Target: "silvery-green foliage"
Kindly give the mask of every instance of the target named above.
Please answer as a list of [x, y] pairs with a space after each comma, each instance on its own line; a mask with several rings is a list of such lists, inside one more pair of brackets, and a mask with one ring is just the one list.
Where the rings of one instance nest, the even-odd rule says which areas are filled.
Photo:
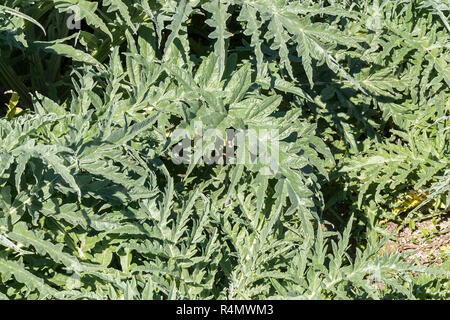
[[[72, 59], [70, 94], [57, 100], [33, 91], [33, 110], [10, 120], [0, 119], [0, 298], [54, 299], [264, 299], [268, 298], [335, 299], [400, 297], [415, 298], [412, 273], [449, 274], [404, 262], [402, 254], [378, 255], [385, 241], [371, 243], [362, 249], [352, 244], [353, 213], [348, 211], [342, 232], [326, 231], [326, 214], [336, 199], [347, 197], [354, 210], [372, 210], [371, 200], [384, 207], [390, 207], [390, 191], [429, 190], [426, 203], [445, 197], [448, 208], [449, 37], [444, 19], [449, 9], [435, 1], [359, 1], [217, 0], [205, 1], [53, 0], [35, 2], [37, 6], [47, 5], [61, 14], [72, 5], [79, 5], [81, 17], [93, 30], [51, 41], [36, 40], [21, 32], [7, 39], [13, 44]], [[268, 150], [279, 158], [277, 173], [266, 175], [258, 163], [208, 165], [193, 157], [187, 165], [175, 165], [171, 158], [171, 150], [179, 141], [170, 137], [177, 128], [195, 135], [198, 121], [207, 129], [265, 130], [276, 129], [269, 139], [279, 142], [279, 150]], [[204, 17], [208, 46], [197, 50], [190, 36], [195, 17]], [[412, 19], [416, 2], [422, 10]], [[16, 14], [14, 28], [24, 22]], [[0, 60], [0, 71], [10, 74]], [[381, 132], [388, 129], [390, 138]]]

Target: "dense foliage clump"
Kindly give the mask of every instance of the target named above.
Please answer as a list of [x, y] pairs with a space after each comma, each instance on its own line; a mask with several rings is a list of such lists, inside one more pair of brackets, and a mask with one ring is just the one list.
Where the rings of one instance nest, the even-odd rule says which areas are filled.
[[[428, 266], [406, 260], [406, 254], [383, 250], [390, 235], [382, 227], [387, 220], [410, 228], [426, 218], [448, 219], [450, 200], [450, 53], [449, 0], [321, 1], [295, 0], [38, 0], [34, 1], [2, 0], [0, 7], [0, 88], [3, 93], [0, 126], [0, 299], [259, 299], [278, 298], [311, 299], [448, 298], [448, 246], [441, 246], [441, 263]], [[194, 155], [186, 163], [173, 161], [172, 151], [179, 141], [174, 133], [182, 129], [196, 137], [200, 122], [204, 130], [266, 132], [278, 148], [268, 148], [268, 154], [279, 159], [274, 173], [257, 162], [209, 164]], [[251, 157], [253, 150], [242, 147], [239, 152]], [[436, 231], [436, 237], [448, 234], [448, 229]], [[218, 142], [203, 140], [209, 148]]]

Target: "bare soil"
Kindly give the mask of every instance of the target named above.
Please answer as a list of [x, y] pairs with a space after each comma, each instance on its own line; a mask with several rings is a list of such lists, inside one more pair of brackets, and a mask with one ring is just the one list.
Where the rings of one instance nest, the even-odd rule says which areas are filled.
[[[389, 233], [394, 233], [394, 237], [388, 241], [382, 251], [390, 253], [399, 252], [408, 252], [413, 254], [406, 260], [416, 263], [427, 265], [435, 263], [442, 263], [442, 251], [440, 254], [440, 249], [450, 244], [450, 215], [447, 214], [437, 219], [435, 225], [431, 219], [416, 223], [414, 231], [407, 226], [401, 226], [394, 222], [387, 222], [385, 228]], [[424, 235], [423, 230], [427, 230]], [[438, 231], [438, 233], [433, 232], [433, 230]]]

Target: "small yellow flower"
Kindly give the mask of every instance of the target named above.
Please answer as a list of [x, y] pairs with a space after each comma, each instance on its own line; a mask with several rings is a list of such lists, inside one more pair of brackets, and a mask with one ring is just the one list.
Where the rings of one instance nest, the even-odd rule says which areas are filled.
[[12, 94], [8, 104], [5, 105], [8, 107], [8, 111], [6, 116], [8, 119], [12, 119], [13, 118], [24, 110], [17, 106], [19, 100], [19, 96], [16, 91], [9, 90], [3, 93], [8, 94]]
[[421, 203], [426, 199], [426, 195], [423, 191], [419, 190], [417, 191], [412, 191], [407, 194], [403, 200], [399, 199], [397, 202], [396, 208], [392, 212], [396, 215], [409, 211]]

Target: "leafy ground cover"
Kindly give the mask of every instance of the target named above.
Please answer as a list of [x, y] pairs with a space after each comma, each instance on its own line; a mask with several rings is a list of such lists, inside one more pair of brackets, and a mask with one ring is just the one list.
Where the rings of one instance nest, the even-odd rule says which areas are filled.
[[[95, 0], [2, 0], [0, 7], [0, 87], [1, 93], [0, 154], [0, 299], [449, 299], [449, 219], [450, 50], [449, 1], [428, 0], [302, 1], [294, 0]], [[221, 140], [201, 136], [212, 129], [223, 134], [227, 130], [258, 133], [258, 141], [276, 165], [254, 161], [255, 151], [247, 144], [236, 146], [236, 140], [222, 134]], [[180, 130], [190, 135], [189, 148], [204, 146], [201, 155], [193, 154], [184, 162], [174, 160], [173, 151], [180, 143]], [[246, 161], [227, 164], [224, 147], [230, 144]]]

